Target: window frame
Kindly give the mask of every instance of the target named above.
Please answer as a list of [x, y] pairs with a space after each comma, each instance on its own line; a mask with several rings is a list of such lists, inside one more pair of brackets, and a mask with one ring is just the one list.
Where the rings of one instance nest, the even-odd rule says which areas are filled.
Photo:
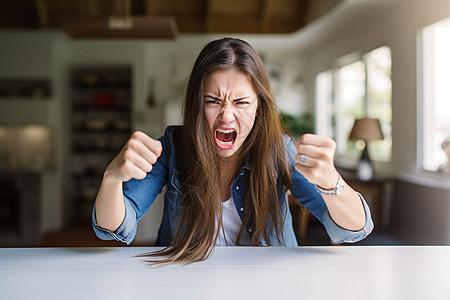
[[[389, 48], [391, 61], [391, 72], [392, 70], [392, 53], [391, 48], [388, 44], [384, 44], [364, 52], [360, 51], [353, 52], [335, 60], [330, 68], [325, 69], [317, 73], [315, 77], [315, 88], [314, 92], [315, 104], [315, 126], [318, 135], [326, 135], [336, 139], [337, 125], [332, 121], [328, 120], [328, 113], [320, 113], [324, 106], [324, 103], [321, 103], [318, 98], [318, 77], [322, 74], [330, 72], [331, 74], [331, 93], [332, 110], [331, 114], [336, 118], [337, 95], [337, 91], [339, 87], [338, 78], [339, 69], [357, 62], [360, 61], [364, 64], [364, 81], [363, 110], [365, 116], [370, 116], [369, 107], [370, 98], [369, 93], [368, 59], [368, 55], [375, 50], [385, 47]], [[359, 157], [355, 157], [355, 153], [348, 155], [349, 151], [341, 152], [336, 151], [335, 159], [339, 166], [353, 168], [356, 164]], [[391, 144], [389, 158], [386, 160], [373, 159], [374, 162], [384, 164], [389, 164], [392, 160], [392, 135], [391, 138]], [[390, 77], [391, 85], [390, 108], [392, 117], [392, 71]], [[328, 132], [327, 128], [332, 128], [332, 132]], [[392, 132], [392, 118], [390, 122]]]
[[[427, 85], [426, 73], [430, 70], [429, 64], [435, 64], [436, 59], [433, 54], [428, 56], [424, 53], [426, 52], [425, 47], [427, 37], [425, 37], [425, 31], [432, 26], [445, 21], [450, 22], [450, 17], [448, 17], [423, 27], [417, 31], [416, 38], [416, 43], [417, 55], [416, 57], [417, 73], [416, 81], [417, 85], [417, 98], [416, 103], [417, 107], [416, 116], [417, 120], [416, 141], [416, 168], [418, 172], [433, 174], [447, 178], [450, 178], [450, 173], [441, 172], [438, 168], [433, 170], [426, 167], [425, 158], [427, 154], [425, 149], [427, 141], [428, 141], [425, 136], [428, 131], [426, 130], [427, 124], [426, 125], [427, 119], [434, 119], [433, 109], [430, 107], [430, 100], [426, 100], [431, 98], [433, 107], [436, 105], [435, 98], [433, 97], [429, 97], [430, 91], [427, 91], [426, 85]], [[432, 35], [433, 43], [435, 37]], [[434, 94], [434, 90], [430, 92]]]

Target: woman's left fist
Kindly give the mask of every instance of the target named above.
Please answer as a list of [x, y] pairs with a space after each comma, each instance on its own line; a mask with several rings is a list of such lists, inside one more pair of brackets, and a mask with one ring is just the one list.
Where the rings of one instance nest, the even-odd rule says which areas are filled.
[[339, 174], [334, 165], [334, 157], [336, 149], [336, 144], [334, 140], [328, 137], [319, 136], [314, 134], [303, 134], [296, 146], [298, 152], [295, 157], [296, 163], [295, 167], [307, 180], [323, 189], [334, 189], [339, 179]]

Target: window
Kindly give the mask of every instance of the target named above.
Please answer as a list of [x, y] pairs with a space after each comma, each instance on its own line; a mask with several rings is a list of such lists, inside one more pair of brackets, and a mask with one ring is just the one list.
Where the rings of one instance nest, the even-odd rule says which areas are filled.
[[[421, 70], [419, 73], [421, 85], [421, 92], [419, 92], [418, 119], [419, 119], [418, 154], [418, 159], [419, 167], [430, 171], [434, 171], [448, 169], [448, 161], [450, 154], [444, 151], [443, 143], [446, 139], [450, 143], [450, 55], [450, 18], [449, 18], [424, 28], [419, 34], [419, 46], [421, 46], [419, 59]], [[450, 152], [450, 145], [446, 149]]]
[[337, 144], [336, 155], [341, 162], [345, 160], [356, 161], [364, 147], [363, 143], [349, 141], [348, 138], [355, 119], [364, 117], [379, 118], [382, 130], [385, 139], [378, 141], [370, 141], [369, 148], [371, 159], [378, 161], [389, 161], [391, 157], [392, 140], [391, 135], [391, 122], [392, 118], [391, 99], [391, 58], [390, 49], [386, 46], [374, 50], [360, 57], [353, 62], [318, 74], [316, 81], [316, 128], [318, 134], [330, 136], [334, 138]]

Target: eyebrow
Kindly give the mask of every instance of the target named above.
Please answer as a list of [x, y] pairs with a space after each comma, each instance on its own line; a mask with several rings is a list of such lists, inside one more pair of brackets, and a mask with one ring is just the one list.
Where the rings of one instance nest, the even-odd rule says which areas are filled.
[[[224, 100], [218, 97], [217, 97], [210, 95], [206, 95], [203, 97], [207, 97], [217, 101], [224, 101]], [[237, 102], [248, 98], [252, 98], [249, 96], [243, 96], [245, 97], [240, 97], [232, 100], [233, 102]]]

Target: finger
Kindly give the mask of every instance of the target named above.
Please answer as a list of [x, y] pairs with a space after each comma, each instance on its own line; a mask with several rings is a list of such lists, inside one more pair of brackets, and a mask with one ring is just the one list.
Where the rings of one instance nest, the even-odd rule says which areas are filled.
[[[336, 147], [334, 140], [326, 137], [321, 137], [310, 135], [310, 138], [305, 138], [301, 140], [297, 145], [297, 151], [302, 154], [305, 154], [318, 159], [329, 160], [333, 160], [334, 158]], [[302, 141], [306, 141], [307, 143], [302, 143]], [[309, 144], [308, 142], [313, 142]]]
[[127, 181], [131, 179], [132, 178], [138, 179], [142, 179], [146, 177], [147, 176], [147, 172], [143, 170], [130, 160], [124, 162], [120, 169], [122, 173], [124, 178], [122, 181]]
[[300, 144], [297, 146], [297, 150], [299, 154], [303, 154], [313, 158], [320, 158], [327, 154], [329, 151], [327, 148], [315, 146], [313, 145], [304, 144]]
[[148, 163], [152, 164], [156, 163], [157, 159], [159, 156], [159, 154], [156, 154], [150, 149], [143, 144], [143, 142], [137, 139], [131, 139], [130, 141], [129, 139], [127, 146], [129, 150], [133, 151], [137, 155], [143, 157]]
[[314, 178], [315, 170], [316, 168], [309, 166], [310, 162], [307, 161], [304, 166], [299, 163], [296, 163], [295, 168], [298, 172], [302, 174], [309, 182], [314, 183]]
[[145, 158], [135, 152], [131, 149], [127, 149], [124, 153], [123, 156], [124, 166], [129, 168], [131, 172], [132, 168], [130, 167], [134, 166], [145, 172], [150, 172], [152, 168], [152, 164], [148, 162]]
[[313, 168], [318, 167], [319, 163], [319, 159], [318, 161], [316, 158], [303, 154], [298, 153], [295, 157], [296, 163], [300, 168], [304, 167], [305, 168]]
[[150, 163], [141, 156], [137, 155], [133, 157], [131, 161], [136, 167], [143, 171], [147, 173], [151, 171], [152, 169], [152, 164]]
[[[132, 178], [140, 180], [144, 179], [147, 175], [149, 171], [146, 171], [142, 169], [136, 165], [132, 165], [130, 175], [131, 179]], [[150, 169], [151, 171], [151, 167], [150, 165]]]
[[316, 134], [305, 134], [300, 137], [300, 138], [297, 144], [297, 146], [301, 144], [312, 145], [320, 147], [334, 147], [335, 143], [334, 140], [328, 137], [315, 135]]
[[133, 133], [132, 138], [135, 138], [139, 140], [149, 149], [159, 157], [162, 151], [162, 145], [160, 141], [152, 139], [151, 137], [144, 133], [140, 131], [137, 131]]

